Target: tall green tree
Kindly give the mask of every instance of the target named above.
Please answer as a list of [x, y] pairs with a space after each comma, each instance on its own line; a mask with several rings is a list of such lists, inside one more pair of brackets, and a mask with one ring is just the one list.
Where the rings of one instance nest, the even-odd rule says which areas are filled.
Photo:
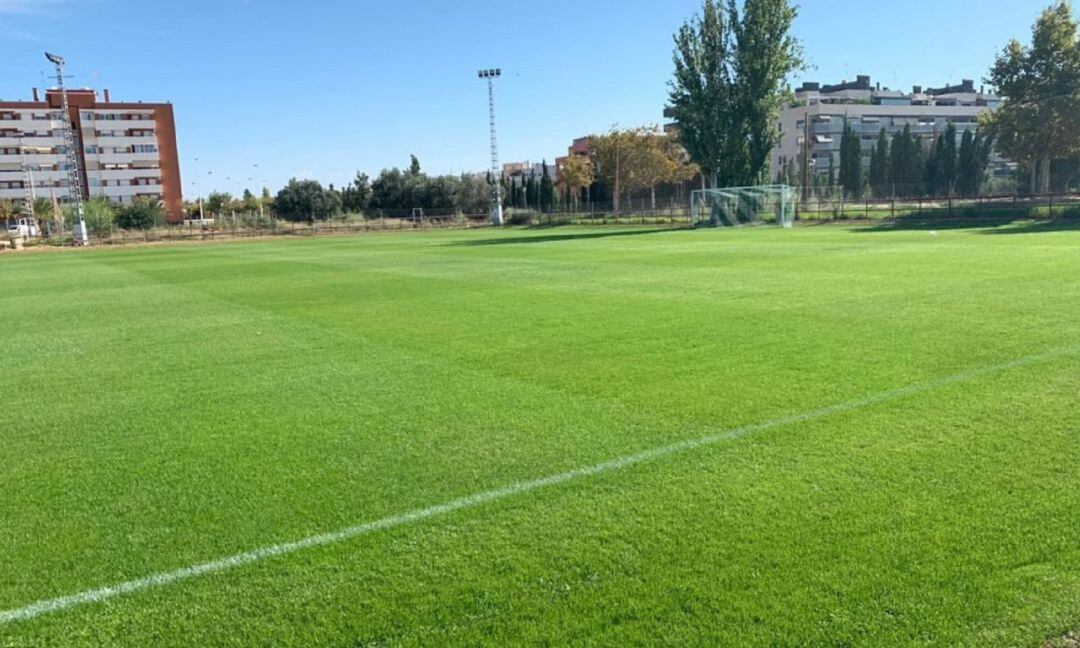
[[950, 123], [942, 133], [934, 140], [934, 144], [927, 156], [924, 171], [924, 186], [927, 193], [934, 196], [942, 196], [951, 195], [955, 190], [957, 165], [956, 126]]
[[540, 194], [539, 199], [541, 211], [549, 212], [553, 207], [555, 200], [554, 184], [550, 174], [548, 166], [545, 159], [542, 164], [542, 175], [540, 181], [539, 192]]
[[778, 139], [776, 116], [785, 97], [785, 81], [790, 73], [802, 67], [801, 48], [789, 32], [798, 10], [787, 0], [744, 0], [741, 13], [736, 0], [703, 0], [701, 12], [685, 23], [675, 35], [674, 77], [670, 85], [669, 101], [672, 115], [678, 123], [680, 140], [690, 157], [715, 186], [756, 184], [768, 176], [769, 153]]
[[747, 164], [745, 183], [751, 185], [768, 182], [770, 156], [779, 139], [777, 116], [788, 95], [785, 82], [791, 73], [803, 67], [802, 49], [800, 44], [789, 32], [799, 12], [788, 0], [745, 0], [741, 16], [736, 0], [729, 0], [728, 9], [735, 40], [734, 75], [739, 122], [742, 127]]
[[955, 192], [957, 177], [958, 152], [957, 145], [957, 129], [953, 123], [949, 123], [946, 127], [943, 137], [943, 144], [939, 154], [942, 172], [941, 187], [949, 196]]
[[861, 139], [847, 120], [845, 120], [840, 147], [840, 184], [843, 188], [847, 196], [858, 198], [862, 191], [862, 150]]
[[889, 170], [889, 182], [895, 189], [897, 195], [908, 197], [923, 194], [925, 171], [925, 160], [921, 140], [911, 130], [910, 125], [906, 125], [904, 130], [894, 135], [891, 144]]
[[987, 80], [1008, 100], [997, 110], [983, 117], [993, 131], [999, 151], [1006, 157], [1020, 163], [1030, 170], [1030, 192], [1035, 192], [1049, 189], [1052, 160], [1080, 156], [1080, 129], [1076, 126], [1080, 111], [1080, 40], [1077, 24], [1067, 0], [1059, 0], [1041, 14], [1033, 28], [1031, 45], [1027, 48], [1015, 39], [1010, 41], [996, 59]]
[[956, 192], [963, 196], [976, 196], [981, 194], [986, 178], [986, 172], [993, 149], [993, 138], [969, 128], [964, 132], [958, 153], [957, 166]]
[[890, 150], [888, 136], [884, 126], [880, 131], [871, 159], [869, 171], [869, 181], [873, 195], [879, 198], [890, 194], [889, 172]]
[[343, 210], [349, 213], [362, 213], [368, 206], [372, 192], [369, 177], [365, 174], [357, 171], [352, 182], [342, 188], [341, 192], [342, 204]]

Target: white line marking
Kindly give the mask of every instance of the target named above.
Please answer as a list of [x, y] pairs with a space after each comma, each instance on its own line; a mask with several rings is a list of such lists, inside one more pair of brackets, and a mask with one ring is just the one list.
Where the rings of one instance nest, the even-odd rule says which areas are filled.
[[1001, 364], [960, 373], [928, 383], [883, 392], [875, 395], [764, 422], [731, 429], [694, 439], [678, 442], [596, 464], [471, 495], [433, 506], [290, 542], [271, 545], [220, 559], [78, 593], [40, 601], [15, 609], [0, 612], [0, 625], [27, 620], [80, 605], [99, 602], [126, 594], [222, 571], [310, 548], [334, 544], [376, 531], [399, 526], [539, 489], [607, 472], [748, 435], [769, 429], [812, 420], [932, 390], [939, 387], [1054, 359], [1079, 351], [1080, 346], [1074, 346]]

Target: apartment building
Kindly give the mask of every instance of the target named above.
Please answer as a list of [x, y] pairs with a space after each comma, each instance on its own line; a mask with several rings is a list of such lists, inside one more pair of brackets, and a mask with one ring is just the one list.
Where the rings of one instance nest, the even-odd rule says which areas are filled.
[[[542, 178], [544, 170], [544, 163], [534, 163], [527, 161], [522, 162], [503, 163], [503, 176], [509, 179], [512, 184], [519, 185], [531, 179], [538, 179]], [[549, 177], [556, 183], [558, 179], [558, 163], [554, 164], [547, 164], [547, 169]]]
[[112, 102], [106, 89], [101, 97], [92, 89], [68, 90], [69, 115], [62, 115], [62, 97], [58, 91], [47, 90], [42, 101], [34, 88], [32, 101], [0, 102], [0, 198], [22, 204], [34, 197], [55, 197], [63, 203], [69, 200], [66, 153], [63, 135], [63, 119], [69, 119], [76, 133], [76, 157], [83, 186], [78, 188], [84, 198], [103, 196], [116, 203], [125, 204], [144, 197], [162, 201], [169, 221], [183, 220], [183, 208], [173, 109], [169, 103]]
[[[883, 127], [890, 137], [907, 127], [922, 140], [926, 149], [952, 123], [956, 128], [958, 143], [966, 130], [977, 129], [980, 115], [999, 107], [1003, 99], [976, 88], [972, 80], [964, 80], [961, 84], [934, 89], [915, 86], [910, 93], [892, 90], [872, 84], [870, 76], [858, 76], [856, 81], [824, 86], [809, 81], [796, 90], [794, 104], [782, 109], [779, 123], [780, 139], [771, 156], [773, 174], [780, 176], [786, 169], [797, 168], [796, 177], [801, 177], [801, 160], [804, 149], [809, 153], [810, 173], [827, 174], [831, 157], [835, 169], [839, 168], [840, 144], [845, 122], [861, 137], [864, 167], [869, 169], [870, 157]], [[990, 161], [994, 176], [1007, 176], [1015, 170], [1015, 164], [996, 156]]]

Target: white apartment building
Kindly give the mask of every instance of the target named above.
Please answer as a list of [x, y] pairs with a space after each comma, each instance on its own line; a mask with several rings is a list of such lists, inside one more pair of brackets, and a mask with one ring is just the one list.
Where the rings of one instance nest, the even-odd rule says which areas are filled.
[[[101, 102], [94, 90], [68, 90], [69, 118], [76, 132], [76, 156], [83, 185], [79, 188], [84, 198], [103, 196], [116, 203], [125, 204], [142, 197], [163, 201], [168, 219], [179, 220], [183, 218], [182, 198], [172, 104], [110, 103], [107, 90]], [[58, 91], [48, 90], [42, 102], [35, 88], [33, 102], [0, 102], [0, 198], [22, 204], [35, 197], [56, 198], [62, 202], [70, 200], [63, 133], [62, 101]]]
[[[810, 173], [827, 174], [831, 157], [835, 169], [839, 169], [839, 149], [845, 122], [861, 137], [864, 168], [869, 168], [871, 155], [883, 128], [890, 137], [907, 127], [924, 142], [926, 149], [951, 123], [956, 127], [958, 141], [968, 129], [977, 129], [979, 116], [1001, 105], [1001, 97], [975, 89], [973, 81], [966, 80], [959, 85], [936, 89], [925, 89], [917, 85], [910, 94], [871, 85], [870, 76], [859, 76], [856, 81], [823, 87], [816, 83], [806, 83], [796, 91], [794, 104], [783, 109], [780, 116], [780, 141], [771, 154], [773, 175], [781, 174], [787, 165], [794, 164], [801, 178], [800, 164], [804, 150], [809, 153]], [[991, 163], [994, 175], [1006, 176], [1016, 168], [1014, 164], [995, 156]]]

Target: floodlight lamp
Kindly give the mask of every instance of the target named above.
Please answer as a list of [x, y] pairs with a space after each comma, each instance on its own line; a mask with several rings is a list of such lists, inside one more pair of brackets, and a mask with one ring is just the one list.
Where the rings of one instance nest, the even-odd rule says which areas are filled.
[[65, 65], [64, 57], [47, 52], [46, 51], [45, 55], [48, 60], [52, 63], [56, 65]]

